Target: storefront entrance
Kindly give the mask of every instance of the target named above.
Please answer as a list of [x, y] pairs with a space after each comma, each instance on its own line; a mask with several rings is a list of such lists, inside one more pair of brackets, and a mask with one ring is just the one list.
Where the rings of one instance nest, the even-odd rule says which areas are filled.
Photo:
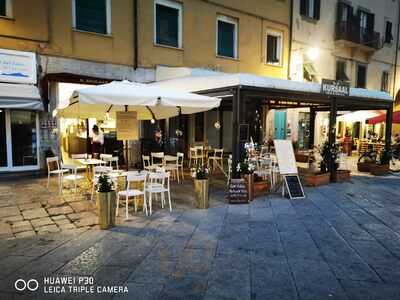
[[274, 116], [274, 124], [275, 128], [274, 133], [274, 138], [277, 139], [286, 139], [286, 111], [276, 110]]
[[38, 120], [38, 116], [35, 111], [15, 110], [6, 110], [0, 108], [0, 130], [2, 134], [0, 136], [0, 171], [34, 170], [39, 169], [39, 159], [38, 155], [39, 151]]

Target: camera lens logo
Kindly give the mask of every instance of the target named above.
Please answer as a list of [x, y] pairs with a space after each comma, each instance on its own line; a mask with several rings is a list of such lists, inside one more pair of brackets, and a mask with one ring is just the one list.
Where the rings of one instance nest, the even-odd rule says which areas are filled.
[[33, 279], [26, 281], [22, 279], [17, 279], [14, 285], [16, 290], [19, 291], [23, 291], [27, 289], [30, 291], [35, 291], [39, 288], [39, 284], [37, 280]]

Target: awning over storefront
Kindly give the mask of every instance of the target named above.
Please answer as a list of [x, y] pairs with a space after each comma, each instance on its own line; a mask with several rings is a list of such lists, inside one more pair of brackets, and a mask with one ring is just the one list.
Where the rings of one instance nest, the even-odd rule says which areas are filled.
[[14, 109], [37, 110], [43, 110], [43, 105], [38, 88], [34, 85], [20, 84], [12, 84], [0, 83], [0, 108], [9, 109]]
[[[218, 75], [202, 76], [190, 76], [156, 82], [151, 84], [152, 86], [165, 87], [173, 87], [175, 90], [189, 92], [199, 92], [240, 86], [245, 87], [255, 88], [273, 91], [279, 91], [287, 94], [289, 99], [292, 93], [301, 93], [311, 95], [321, 96], [321, 84], [318, 83], [302, 82], [255, 75], [242, 73], [231, 74], [223, 73], [218, 73]], [[359, 88], [350, 88], [350, 94], [348, 98], [359, 99], [364, 98], [369, 98], [369, 100], [375, 100], [392, 103], [393, 101], [392, 97], [386, 92], [370, 90]]]
[[[372, 125], [385, 122], [386, 118], [386, 114], [381, 114], [381, 115], [368, 119], [367, 118], [367, 123]], [[394, 112], [393, 113], [393, 123], [400, 123], [400, 111], [396, 111]]]
[[211, 97], [179, 91], [175, 91], [172, 86], [161, 88], [149, 85], [126, 81], [114, 81], [107, 84], [75, 90], [71, 96], [69, 105], [66, 107], [60, 107], [56, 115], [66, 118], [104, 118], [106, 114], [112, 117], [118, 111], [137, 111], [139, 120], [163, 119], [177, 116], [180, 114], [191, 114], [210, 110], [219, 107], [221, 99], [215, 97]]
[[339, 121], [350, 122], [363, 122], [367, 120], [368, 119], [376, 117], [380, 115], [381, 113], [381, 111], [377, 111], [373, 110], [375, 111], [358, 111], [347, 113], [344, 114], [337, 117], [338, 122]]

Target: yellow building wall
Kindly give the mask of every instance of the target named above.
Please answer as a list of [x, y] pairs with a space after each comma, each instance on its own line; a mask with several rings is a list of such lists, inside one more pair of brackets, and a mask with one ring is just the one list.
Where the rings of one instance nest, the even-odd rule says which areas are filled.
[[[283, 78], [287, 77], [288, 49], [289, 35], [288, 31], [289, 15], [289, 1], [267, 0], [263, 1], [253, 0], [242, 1], [236, 0], [182, 0], [183, 10], [183, 45], [181, 50], [154, 45], [154, 0], [139, 0], [139, 67], [148, 67], [153, 68], [158, 65], [210, 68], [226, 72], [246, 72]], [[112, 0], [112, 34], [104, 35], [77, 31], [72, 28], [72, 0], [13, 0], [13, 19], [0, 18], [0, 48], [37, 52], [41, 54], [132, 66], [134, 49], [133, 40], [133, 0]], [[216, 19], [218, 15], [225, 15], [238, 19], [238, 59], [216, 57]], [[273, 66], [265, 64], [266, 29], [283, 32], [283, 66]]]
[[[122, 0], [112, 1], [111, 14], [111, 24], [112, 34], [106, 35], [77, 31], [72, 28], [72, 0], [12, 0], [13, 19], [0, 18], [0, 48], [11, 49], [36, 52], [42, 54], [87, 60], [98, 62], [103, 62], [127, 65], [133, 65], [133, 0]], [[3, 37], [6, 35], [12, 38]]]
[[[288, 1], [219, 1], [187, 0], [181, 1], [183, 8], [182, 27], [182, 49], [154, 45], [154, 1], [139, 0], [139, 19], [140, 27], [139, 46], [139, 59], [141, 67], [154, 67], [158, 65], [164, 65], [180, 67], [192, 67], [209, 68], [227, 72], [244, 72], [283, 78], [287, 77], [289, 31], [288, 27], [289, 17]], [[216, 57], [216, 19], [218, 15], [224, 15], [238, 19], [238, 59]], [[283, 33], [283, 66], [273, 66], [265, 64], [266, 42], [266, 32], [268, 28]], [[257, 15], [228, 8], [226, 6], [235, 6], [246, 10], [250, 7], [259, 13]], [[276, 18], [282, 18], [281, 22], [271, 21], [266, 18], [260, 18], [260, 14]], [[276, 4], [268, 9], [268, 3]], [[280, 9], [277, 13], [273, 11], [275, 7]], [[214, 2], [219, 3], [225, 5], [215, 5]], [[253, 2], [255, 7], [250, 6]]]

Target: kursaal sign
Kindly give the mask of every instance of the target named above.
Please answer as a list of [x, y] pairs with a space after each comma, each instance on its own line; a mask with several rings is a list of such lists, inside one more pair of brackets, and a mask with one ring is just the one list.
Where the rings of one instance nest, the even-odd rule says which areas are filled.
[[321, 89], [321, 93], [326, 95], [335, 96], [349, 96], [350, 92], [350, 86], [348, 82], [338, 81], [326, 79], [322, 79]]

